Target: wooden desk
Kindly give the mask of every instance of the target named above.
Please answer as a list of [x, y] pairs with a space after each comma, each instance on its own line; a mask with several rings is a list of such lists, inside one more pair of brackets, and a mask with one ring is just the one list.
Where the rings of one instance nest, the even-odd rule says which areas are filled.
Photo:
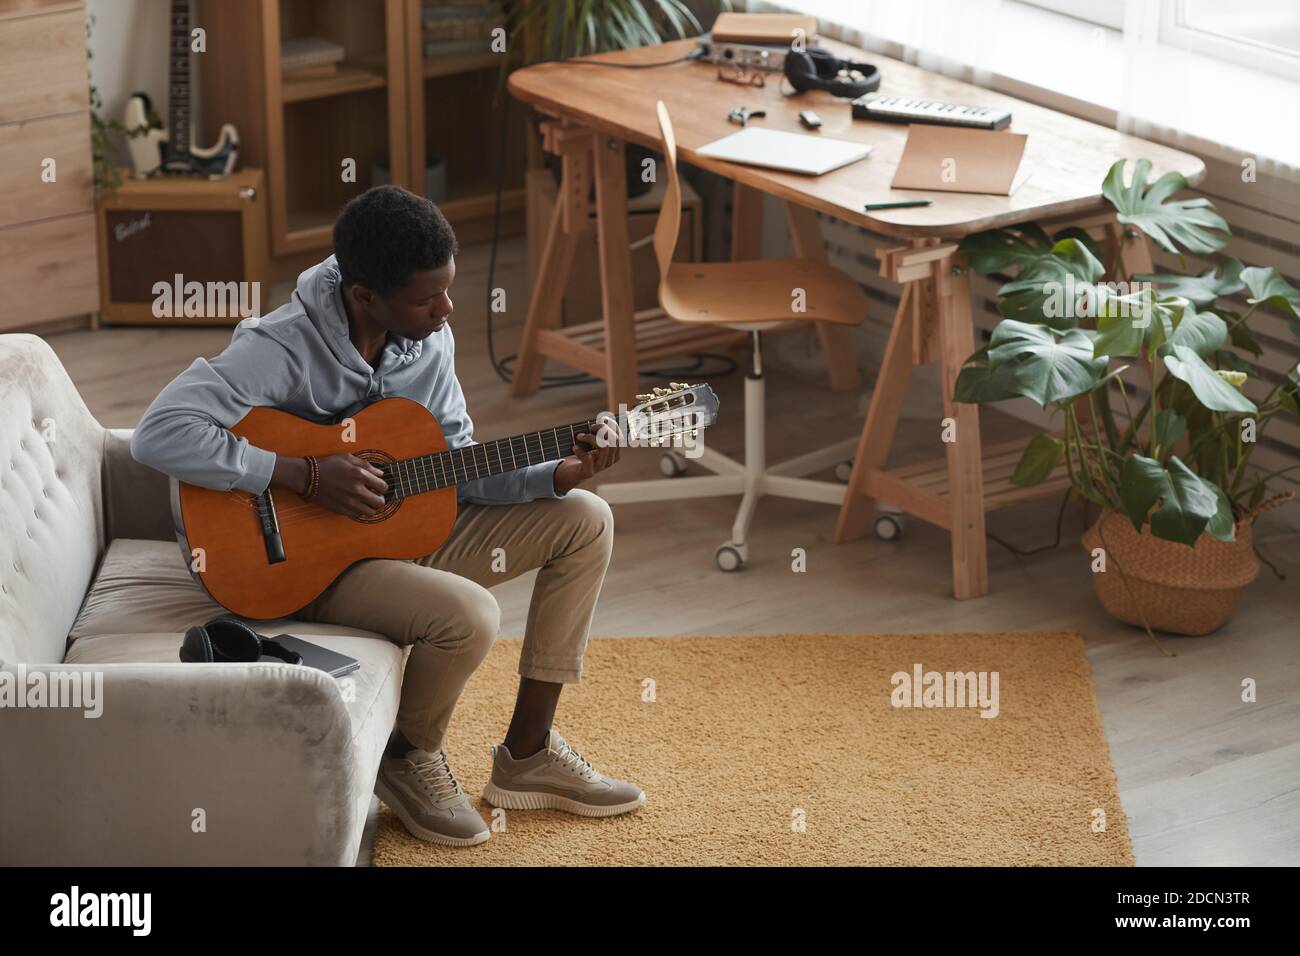
[[[782, 98], [778, 73], [761, 89], [718, 81], [716, 67], [694, 61], [640, 71], [563, 63], [540, 64], [513, 73], [508, 84], [513, 95], [556, 120], [548, 125], [546, 147], [563, 156], [563, 177], [525, 328], [511, 394], [525, 396], [537, 389], [545, 355], [606, 379], [612, 408], [635, 395], [637, 361], [703, 349], [702, 329], [632, 312], [622, 145], [628, 141], [658, 148], [655, 101], [663, 99], [673, 119], [680, 160], [734, 179], [733, 257], [757, 258], [760, 192], [782, 198], [798, 256], [825, 257], [815, 211], [903, 240], [881, 257], [882, 273], [905, 286], [875, 388], [836, 530], [837, 542], [861, 537], [870, 521], [875, 498], [951, 530], [954, 596], [969, 598], [987, 593], [984, 511], [1058, 488], [1051, 482], [1030, 491], [1007, 488], [1006, 449], [997, 449], [986, 463], [980, 448], [978, 406], [952, 403], [953, 385], [964, 360], [975, 350], [969, 275], [952, 240], [971, 233], [1033, 220], [1071, 219], [1112, 241], [1114, 256], [1132, 264], [1150, 260], [1143, 237], [1117, 229], [1099, 192], [1105, 173], [1117, 158], [1152, 160], [1155, 176], [1176, 169], [1194, 183], [1204, 177], [1204, 164], [1191, 155], [836, 42], [822, 41], [833, 52], [877, 63], [883, 72], [882, 92], [946, 101], [1007, 107], [1013, 114], [1012, 130], [1029, 134], [1025, 155], [1031, 174], [1013, 197], [889, 190], [906, 138], [906, 126], [852, 120], [847, 102], [818, 91]], [[699, 147], [739, 129], [725, 118], [738, 104], [768, 112], [752, 123], [799, 133], [798, 110], [813, 108], [823, 120], [821, 135], [871, 144], [868, 159], [815, 178], [700, 157]], [[954, 421], [957, 440], [945, 443], [938, 467], [885, 470], [910, 368], [930, 360], [942, 363], [945, 417]], [[590, 184], [594, 178], [604, 317], [588, 327], [557, 328], [559, 299], [573, 261], [573, 238], [587, 221]], [[857, 388], [857, 371], [847, 330], [819, 330], [833, 389]], [[693, 39], [600, 55], [588, 59], [652, 64], [682, 56], [694, 47]], [[862, 203], [916, 196], [935, 199], [930, 207], [864, 212]], [[986, 497], [985, 469], [997, 483]]]

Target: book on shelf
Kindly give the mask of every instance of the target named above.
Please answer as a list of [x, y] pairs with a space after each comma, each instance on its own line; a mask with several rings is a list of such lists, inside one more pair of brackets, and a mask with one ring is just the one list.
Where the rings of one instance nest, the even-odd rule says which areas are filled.
[[281, 45], [281, 71], [287, 71], [337, 64], [344, 59], [344, 48], [340, 45], [319, 37], [304, 37], [284, 40]]

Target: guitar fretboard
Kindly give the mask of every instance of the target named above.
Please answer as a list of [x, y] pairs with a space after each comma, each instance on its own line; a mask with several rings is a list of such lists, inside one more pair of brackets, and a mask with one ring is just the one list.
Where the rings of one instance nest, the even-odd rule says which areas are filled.
[[579, 434], [594, 434], [597, 423], [593, 421], [582, 421], [480, 444], [475, 444], [428, 455], [394, 461], [384, 467], [385, 479], [389, 486], [387, 498], [397, 500], [413, 495], [440, 489], [546, 462], [561, 459], [569, 455]]
[[174, 156], [188, 155], [190, 150], [190, 41], [190, 19], [189, 0], [172, 0], [170, 19], [169, 116], [168, 150]]

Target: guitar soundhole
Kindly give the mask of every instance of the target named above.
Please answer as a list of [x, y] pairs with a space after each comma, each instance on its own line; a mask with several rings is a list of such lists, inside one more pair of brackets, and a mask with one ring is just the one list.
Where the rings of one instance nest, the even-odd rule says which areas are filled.
[[[362, 523], [377, 523], [388, 519], [400, 508], [401, 499], [392, 496], [396, 489], [390, 481], [389, 496], [384, 508], [373, 514], [368, 516], [353, 517], [352, 520]], [[352, 453], [357, 457], [384, 469], [394, 461], [393, 457], [378, 449], [368, 449]]]

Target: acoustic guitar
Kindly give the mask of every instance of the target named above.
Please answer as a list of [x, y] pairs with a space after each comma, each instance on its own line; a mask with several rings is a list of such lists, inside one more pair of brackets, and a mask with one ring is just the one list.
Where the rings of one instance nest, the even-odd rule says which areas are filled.
[[229, 431], [258, 447], [293, 457], [352, 454], [379, 467], [388, 486], [383, 509], [359, 519], [341, 515], [283, 489], [256, 494], [237, 490], [212, 490], [172, 479], [172, 505], [179, 543], [192, 574], [216, 602], [237, 615], [257, 620], [286, 616], [308, 604], [355, 562], [368, 558], [412, 559], [434, 552], [450, 535], [457, 513], [456, 485], [569, 456], [579, 434], [595, 434], [602, 421], [617, 426], [622, 444], [659, 446], [687, 440], [715, 421], [719, 402], [709, 386], [678, 384], [660, 389], [617, 419], [588, 420], [449, 450], [437, 419], [418, 402], [398, 397], [379, 400], [338, 425], [320, 425], [272, 408], [255, 407]]

